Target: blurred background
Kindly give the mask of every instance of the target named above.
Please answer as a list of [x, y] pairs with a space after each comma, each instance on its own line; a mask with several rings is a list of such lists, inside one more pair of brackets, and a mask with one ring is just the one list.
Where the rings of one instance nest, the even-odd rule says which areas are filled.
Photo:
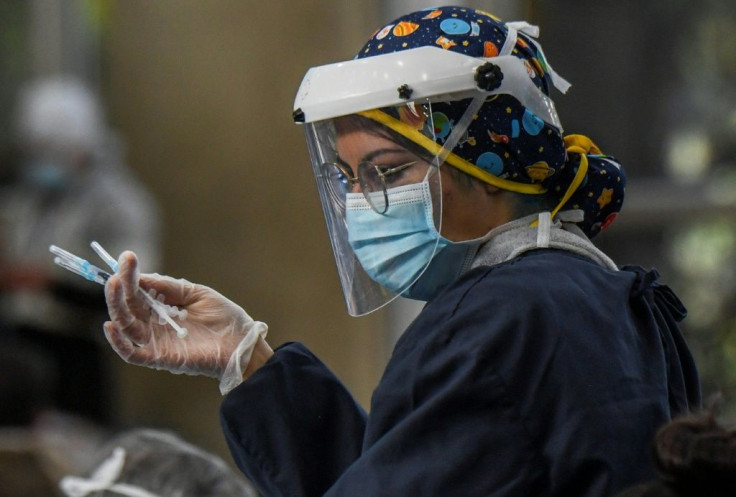
[[[153, 231], [138, 232], [157, 247], [149, 262], [152, 270], [209, 285], [244, 306], [250, 315], [269, 324], [271, 345], [301, 340], [328, 364], [366, 407], [397, 336], [419, 307], [403, 300], [364, 318], [350, 318], [346, 312], [301, 130], [291, 121], [292, 102], [302, 77], [309, 67], [351, 58], [373, 31], [402, 13], [436, 5], [432, 2], [389, 0], [315, 0], [258, 2], [237, 0], [0, 0], [0, 184], [8, 187], [19, 179], [15, 116], [19, 91], [36, 78], [63, 74], [77, 77], [99, 96], [109, 128], [115, 132], [117, 156], [149, 198]], [[506, 20], [524, 19], [541, 26], [540, 40], [557, 72], [574, 84], [566, 96], [554, 95], [566, 132], [590, 135], [605, 152], [618, 158], [628, 171], [629, 185], [622, 216], [595, 240], [617, 263], [656, 267], [690, 310], [684, 327], [700, 367], [706, 397], [720, 396], [726, 420], [736, 421], [736, 61], [736, 3], [725, 0], [585, 1], [581, 0], [453, 1], [491, 12]], [[190, 441], [229, 459], [219, 428], [217, 383], [212, 379], [184, 377], [127, 365], [102, 346], [97, 353], [107, 371], [103, 388], [107, 406], [103, 422], [116, 427], [153, 426], [174, 429]], [[99, 298], [102, 287], [82, 281]], [[81, 255], [94, 258], [88, 248]]]

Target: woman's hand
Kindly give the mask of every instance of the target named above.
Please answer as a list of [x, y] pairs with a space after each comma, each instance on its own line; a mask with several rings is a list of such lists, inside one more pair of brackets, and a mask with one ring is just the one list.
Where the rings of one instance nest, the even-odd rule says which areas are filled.
[[[140, 275], [136, 255], [128, 250], [120, 256], [118, 272], [109, 279], [104, 289], [111, 321], [104, 323], [105, 336], [113, 348], [126, 362], [179, 374], [204, 375], [219, 379], [222, 393], [226, 393], [244, 380], [244, 372], [250, 374], [263, 364], [273, 353], [264, 339], [267, 329], [266, 323], [255, 321], [240, 307], [209, 287], [155, 274]], [[153, 311], [140, 292], [155, 292], [154, 297], [163, 297], [164, 303], [186, 311], [186, 318], [178, 323], [187, 330], [187, 336], [181, 337]], [[255, 348], [254, 364], [248, 364]]]

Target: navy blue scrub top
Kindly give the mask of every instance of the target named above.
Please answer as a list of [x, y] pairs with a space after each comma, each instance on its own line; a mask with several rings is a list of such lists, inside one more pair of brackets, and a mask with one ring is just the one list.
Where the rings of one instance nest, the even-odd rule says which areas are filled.
[[569, 252], [548, 249], [529, 252], [513, 260], [491, 267], [479, 267], [465, 274], [425, 307], [399, 340], [371, 402], [368, 416], [333, 373], [300, 343], [282, 345], [262, 368], [223, 399], [220, 415], [224, 433], [235, 462], [266, 496], [425, 497], [434, 496], [609, 496], [630, 485], [654, 477], [649, 450], [656, 429], [672, 418], [700, 406], [700, 385], [695, 365], [677, 324], [686, 311], [669, 288], [656, 282], [657, 274], [634, 266], [615, 272]]

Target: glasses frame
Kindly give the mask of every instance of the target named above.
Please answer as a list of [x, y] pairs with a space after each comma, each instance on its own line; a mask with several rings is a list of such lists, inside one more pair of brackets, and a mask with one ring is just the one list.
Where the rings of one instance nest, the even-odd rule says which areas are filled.
[[[351, 191], [354, 185], [358, 183], [365, 198], [373, 210], [379, 214], [383, 214], [387, 211], [389, 204], [388, 199], [386, 178], [392, 175], [402, 171], [418, 163], [418, 159], [386, 169], [381, 169], [388, 167], [368, 161], [364, 161], [359, 164], [357, 177], [353, 175], [352, 168], [344, 164], [337, 162], [326, 162], [322, 164], [322, 169], [326, 171], [328, 167], [332, 167], [336, 168], [344, 174], [348, 182], [348, 191]], [[344, 208], [345, 200], [341, 193], [337, 192], [331, 181], [327, 178], [327, 186], [331, 195], [338, 205]], [[365, 178], [365, 170], [374, 170], [380, 180], [380, 185], [369, 184]], [[374, 194], [381, 193], [382, 191], [383, 202], [382, 206], [377, 205]]]

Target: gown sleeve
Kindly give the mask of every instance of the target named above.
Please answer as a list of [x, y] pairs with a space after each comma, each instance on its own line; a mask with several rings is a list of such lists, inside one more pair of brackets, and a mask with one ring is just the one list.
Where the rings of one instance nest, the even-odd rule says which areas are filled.
[[[223, 429], [236, 464], [264, 495], [289, 497], [408, 495], [436, 496], [455, 495], [532, 495], [542, 467], [537, 463], [532, 439], [525, 433], [513, 403], [504, 401], [506, 388], [498, 376], [479, 373], [472, 364], [463, 364], [467, 357], [444, 353], [439, 361], [413, 375], [423, 390], [429, 381], [432, 389], [417, 393], [415, 409], [399, 419], [389, 420], [393, 409], [382, 410], [377, 421], [380, 426], [394, 425], [380, 433], [361, 451], [365, 429], [364, 414], [330, 372], [300, 344], [291, 344], [279, 350], [265, 367], [227, 396], [221, 410]], [[382, 403], [391, 401], [391, 384], [383, 384], [389, 389], [378, 393]], [[403, 393], [396, 389], [402, 400], [393, 399], [398, 409], [403, 403]], [[400, 367], [388, 382], [400, 381]], [[500, 485], [509, 473], [515, 477]]]
[[360, 454], [366, 419], [366, 413], [329, 369], [301, 344], [291, 343], [278, 348], [270, 360], [245, 382], [229, 393], [221, 405], [220, 418], [224, 434], [235, 463], [264, 496], [275, 497], [321, 496]]

